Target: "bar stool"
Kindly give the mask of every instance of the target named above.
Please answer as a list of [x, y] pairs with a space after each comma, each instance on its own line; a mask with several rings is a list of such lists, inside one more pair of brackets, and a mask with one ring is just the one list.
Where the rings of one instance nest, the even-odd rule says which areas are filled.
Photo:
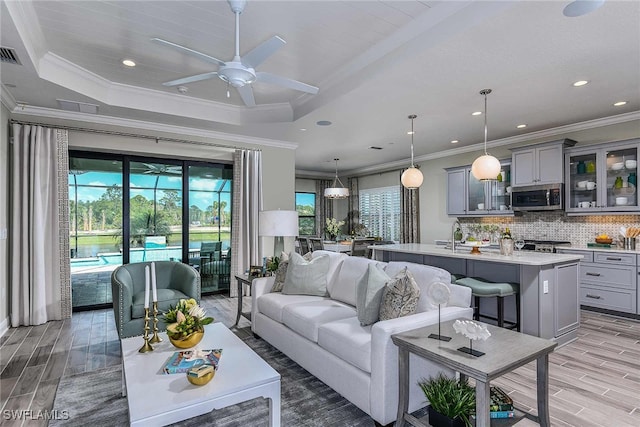
[[[519, 291], [519, 284], [504, 282], [497, 283], [488, 281], [479, 278], [466, 277], [455, 280], [455, 284], [468, 287], [472, 290], [472, 295], [474, 298], [474, 319], [477, 320], [481, 317], [497, 321], [499, 327], [505, 327], [505, 322], [508, 329], [515, 329], [520, 332], [520, 320], [521, 322]], [[485, 298], [488, 297], [497, 297], [497, 318], [480, 314], [480, 298]], [[504, 298], [515, 294], [516, 308], [516, 322], [508, 321], [504, 319]]]

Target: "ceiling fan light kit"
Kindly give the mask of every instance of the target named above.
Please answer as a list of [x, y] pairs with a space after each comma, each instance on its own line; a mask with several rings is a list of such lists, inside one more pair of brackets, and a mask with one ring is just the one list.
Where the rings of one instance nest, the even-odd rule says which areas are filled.
[[[162, 83], [165, 86], [177, 86], [204, 80], [210, 79], [216, 76], [229, 85], [237, 89], [240, 96], [246, 106], [251, 107], [256, 106], [253, 91], [251, 85], [256, 82], [265, 83], [317, 95], [319, 88], [305, 83], [265, 72], [256, 72], [255, 68], [287, 43], [278, 36], [274, 36], [259, 45], [244, 55], [240, 57], [240, 16], [246, 5], [246, 0], [227, 0], [235, 16], [235, 54], [232, 60], [226, 62], [206, 54], [172, 42], [158, 38], [151, 38], [155, 42], [173, 48], [182, 52], [218, 66], [218, 71], [214, 71], [182, 78]], [[227, 90], [227, 98], [231, 94]]]
[[423, 181], [423, 175], [421, 171], [415, 167], [414, 162], [414, 119], [418, 116], [414, 114], [407, 117], [411, 120], [411, 166], [402, 173], [401, 178], [401, 182], [404, 187], [410, 190], [414, 190], [418, 188], [422, 185]]
[[500, 172], [501, 168], [499, 160], [493, 156], [492, 156], [487, 153], [487, 138], [488, 134], [487, 121], [487, 95], [491, 93], [492, 89], [483, 89], [479, 93], [484, 96], [484, 154], [479, 157], [473, 162], [471, 170], [472, 175], [477, 179], [481, 181], [485, 181], [496, 180]]
[[330, 199], [344, 199], [349, 197], [349, 189], [345, 187], [341, 181], [338, 176], [338, 158], [335, 158], [334, 160], [336, 164], [336, 171], [334, 180], [331, 187], [324, 189], [324, 197]]

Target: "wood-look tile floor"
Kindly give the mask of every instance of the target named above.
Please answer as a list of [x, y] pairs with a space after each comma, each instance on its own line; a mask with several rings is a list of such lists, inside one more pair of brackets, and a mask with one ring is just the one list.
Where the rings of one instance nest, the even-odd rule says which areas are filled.
[[[598, 427], [640, 426], [640, 322], [582, 310], [578, 340], [559, 349], [550, 355], [550, 410], [552, 426]], [[52, 408], [59, 380], [64, 375], [94, 370], [120, 363], [120, 351], [112, 310], [99, 310], [74, 314], [72, 319], [31, 327], [12, 328], [0, 340], [0, 426], [47, 426], [46, 420], [15, 421], [7, 418], [10, 410], [30, 410], [34, 413]], [[530, 363], [500, 378], [492, 383], [500, 386], [511, 395], [518, 409], [536, 414], [536, 363]], [[219, 296], [204, 297], [202, 303], [210, 316], [230, 327], [235, 323], [236, 299]], [[236, 333], [247, 334], [248, 321], [242, 317]], [[538, 424], [526, 417], [515, 424], [526, 427]], [[243, 311], [250, 311], [250, 298], [244, 298]], [[495, 425], [505, 425], [506, 420], [496, 420]]]

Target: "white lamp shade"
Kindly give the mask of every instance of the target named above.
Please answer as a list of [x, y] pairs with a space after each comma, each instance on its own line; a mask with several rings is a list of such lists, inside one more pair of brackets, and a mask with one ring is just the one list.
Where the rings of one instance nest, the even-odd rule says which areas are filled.
[[423, 176], [422, 172], [413, 166], [404, 171], [401, 177], [401, 182], [404, 187], [408, 189], [417, 189], [422, 185], [423, 181]]
[[347, 188], [335, 187], [329, 187], [331, 188], [326, 188], [324, 191], [324, 197], [332, 199], [344, 199], [348, 197], [349, 197], [349, 189]]
[[259, 236], [270, 236], [274, 237], [279, 236], [298, 236], [298, 215], [297, 211], [289, 210], [272, 210], [268, 211], [259, 211]]
[[501, 170], [501, 166], [499, 161], [494, 157], [488, 154], [486, 154], [479, 157], [474, 161], [472, 165], [471, 172], [476, 179], [481, 180], [496, 180], [498, 175]]

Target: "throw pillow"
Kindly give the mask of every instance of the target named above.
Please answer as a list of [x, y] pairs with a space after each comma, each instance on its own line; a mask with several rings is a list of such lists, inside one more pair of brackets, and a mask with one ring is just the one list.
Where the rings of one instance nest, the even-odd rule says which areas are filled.
[[381, 267], [375, 264], [371, 263], [359, 281], [356, 288], [356, 306], [357, 316], [361, 326], [367, 326], [373, 324], [378, 321], [379, 317], [380, 307], [385, 287], [385, 285], [390, 279], [382, 269]]
[[307, 262], [303, 257], [296, 253], [291, 253], [288, 264], [286, 276], [282, 292], [284, 294], [295, 294], [306, 295], [325, 296], [327, 292], [326, 288], [327, 284], [327, 277], [330, 264], [330, 260], [328, 255], [322, 255]]
[[[289, 255], [282, 251], [279, 264], [277, 269], [275, 272], [275, 277], [274, 284], [271, 289], [271, 292], [281, 292], [283, 288], [286, 277], [287, 269], [288, 271]], [[309, 252], [302, 257], [307, 261], [309, 261], [313, 258], [311, 252]]]
[[380, 308], [379, 318], [381, 321], [405, 316], [413, 314], [416, 310], [420, 294], [420, 290], [411, 273], [405, 268], [386, 284]]

